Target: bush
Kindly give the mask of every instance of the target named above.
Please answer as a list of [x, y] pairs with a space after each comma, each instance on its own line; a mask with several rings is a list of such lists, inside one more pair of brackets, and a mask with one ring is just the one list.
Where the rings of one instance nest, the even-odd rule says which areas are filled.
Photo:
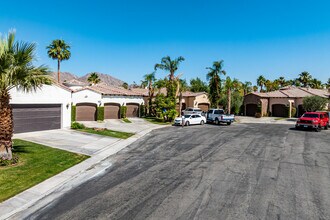
[[262, 117], [261, 113], [256, 113], [255, 116], [257, 118], [261, 118]]
[[145, 110], [146, 106], [142, 104], [141, 104], [139, 108], [140, 112], [140, 117], [144, 117], [145, 115], [146, 110], [145, 112]]
[[327, 101], [327, 99], [317, 96], [309, 96], [311, 97], [307, 97], [303, 98], [303, 108], [307, 111], [312, 112], [320, 110], [323, 110], [325, 108]]
[[291, 117], [295, 117], [297, 112], [297, 109], [294, 107], [292, 107], [291, 112]]
[[127, 106], [121, 106], [120, 109], [120, 117], [122, 118], [126, 118]]
[[77, 121], [76, 120], [76, 106], [72, 105], [71, 108], [71, 122]]
[[84, 125], [77, 122], [72, 122], [71, 127], [71, 129], [85, 129], [86, 127]]
[[12, 159], [11, 160], [7, 160], [0, 158], [0, 166], [6, 166], [18, 164], [19, 160], [19, 157], [17, 155], [13, 155]]
[[103, 106], [101, 107], [97, 107], [97, 121], [104, 121], [104, 107]]

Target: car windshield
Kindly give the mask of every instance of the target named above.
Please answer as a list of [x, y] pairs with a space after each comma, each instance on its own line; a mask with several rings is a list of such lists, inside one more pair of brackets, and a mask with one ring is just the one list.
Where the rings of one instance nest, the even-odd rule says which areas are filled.
[[312, 118], [318, 118], [318, 114], [314, 114], [306, 113], [308, 114], [304, 114], [303, 117]]

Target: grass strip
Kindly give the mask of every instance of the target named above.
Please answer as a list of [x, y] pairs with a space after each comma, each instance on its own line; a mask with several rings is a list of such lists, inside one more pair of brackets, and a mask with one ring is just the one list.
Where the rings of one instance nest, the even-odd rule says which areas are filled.
[[131, 133], [116, 131], [106, 129], [104, 130], [99, 129], [101, 130], [96, 129], [96, 130], [92, 128], [84, 128], [82, 129], [76, 129], [76, 130], [93, 134], [97, 134], [100, 135], [113, 137], [115, 138], [126, 139], [134, 135], [134, 133]]
[[19, 157], [19, 164], [12, 166], [0, 167], [0, 202], [1, 202], [33, 186], [65, 170], [79, 163], [88, 158], [88, 156], [69, 152], [22, 140], [16, 139], [15, 138], [14, 143], [13, 153]]

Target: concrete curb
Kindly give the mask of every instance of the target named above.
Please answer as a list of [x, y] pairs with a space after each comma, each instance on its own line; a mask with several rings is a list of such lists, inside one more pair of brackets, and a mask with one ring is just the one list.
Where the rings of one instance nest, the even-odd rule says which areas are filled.
[[[166, 126], [156, 127], [143, 130], [137, 133], [133, 136], [127, 139], [115, 142], [94, 153], [90, 158], [58, 174], [40, 183], [5, 201], [0, 204], [0, 219], [21, 219], [29, 213], [32, 213], [33, 209], [29, 210], [32, 206], [36, 206], [40, 208], [46, 206], [48, 202], [50, 202], [65, 193], [69, 189], [65, 189], [65, 186], [71, 188], [80, 184], [100, 174], [111, 166], [111, 163], [102, 163], [107, 158], [115, 154], [139, 139], [152, 131]], [[52, 199], [48, 201], [46, 197], [50, 196], [53, 192], [55, 194]], [[37, 205], [40, 201], [41, 204]], [[70, 182], [74, 182], [71, 185]], [[43, 202], [40, 200], [46, 200]]]

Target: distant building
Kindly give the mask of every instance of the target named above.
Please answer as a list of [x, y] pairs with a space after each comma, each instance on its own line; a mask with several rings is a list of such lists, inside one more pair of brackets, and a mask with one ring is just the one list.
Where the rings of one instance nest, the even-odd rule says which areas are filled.
[[[271, 92], [263, 93], [258, 92], [254, 92], [247, 94], [244, 98], [244, 115], [249, 116], [255, 116], [259, 108], [263, 116], [268, 115], [276, 117], [288, 117], [288, 108], [295, 107], [297, 110], [296, 115], [292, 116], [301, 116], [305, 111], [302, 106], [303, 102], [303, 98], [309, 96], [318, 96], [326, 98], [329, 98], [330, 94], [329, 90], [319, 89], [306, 88], [296, 87], [286, 87], [279, 90]], [[330, 107], [328, 104], [328, 108]]]

